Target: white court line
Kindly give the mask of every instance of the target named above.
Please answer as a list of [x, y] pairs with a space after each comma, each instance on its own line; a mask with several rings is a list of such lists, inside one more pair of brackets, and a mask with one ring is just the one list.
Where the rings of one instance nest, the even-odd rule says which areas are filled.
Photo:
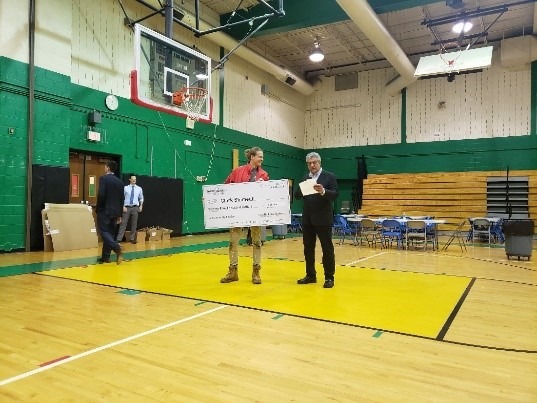
[[349, 263], [344, 265], [345, 266], [349, 266], [359, 262], [361, 262], [371, 258], [377, 257], [386, 253], [388, 252], [381, 252], [376, 254], [375, 254], [371, 256], [360, 259]]
[[201, 313], [176, 321], [150, 330], [125, 338], [88, 351], [67, 358], [33, 370], [21, 374], [4, 380], [0, 382], [0, 386], [4, 386], [8, 384], [25, 378], [42, 372], [75, 360], [101, 351], [136, 339], [174, 326], [200, 317], [217, 311], [227, 307], [227, 305], [223, 305]]

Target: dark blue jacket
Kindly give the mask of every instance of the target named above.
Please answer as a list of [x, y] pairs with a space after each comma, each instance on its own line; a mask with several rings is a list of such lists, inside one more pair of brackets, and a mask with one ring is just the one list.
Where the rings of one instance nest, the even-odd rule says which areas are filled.
[[96, 209], [97, 214], [104, 214], [108, 217], [112, 218], [121, 217], [123, 212], [124, 190], [124, 183], [113, 174], [107, 174], [99, 177], [99, 185]]

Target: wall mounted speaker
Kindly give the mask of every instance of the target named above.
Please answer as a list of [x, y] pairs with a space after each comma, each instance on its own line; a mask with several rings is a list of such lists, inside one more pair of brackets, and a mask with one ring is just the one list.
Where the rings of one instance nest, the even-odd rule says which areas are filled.
[[88, 122], [91, 126], [92, 125], [103, 122], [102, 121], [102, 117], [100, 112], [96, 111], [93, 111], [88, 114]]

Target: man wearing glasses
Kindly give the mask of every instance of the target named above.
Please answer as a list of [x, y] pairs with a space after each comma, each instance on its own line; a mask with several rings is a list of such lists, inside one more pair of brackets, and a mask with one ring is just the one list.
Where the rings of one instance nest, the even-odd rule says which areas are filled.
[[306, 276], [298, 280], [297, 284], [305, 284], [316, 283], [315, 256], [316, 237], [319, 238], [323, 254], [322, 259], [325, 277], [324, 288], [332, 288], [334, 284], [335, 262], [334, 248], [332, 240], [333, 210], [333, 203], [338, 195], [337, 179], [335, 175], [321, 168], [321, 156], [315, 152], [311, 152], [306, 157], [306, 161], [309, 172], [302, 180], [312, 179], [316, 182], [313, 187], [316, 193], [304, 196], [299, 187], [295, 194], [296, 199], [304, 199], [302, 221], [304, 253], [306, 264]]

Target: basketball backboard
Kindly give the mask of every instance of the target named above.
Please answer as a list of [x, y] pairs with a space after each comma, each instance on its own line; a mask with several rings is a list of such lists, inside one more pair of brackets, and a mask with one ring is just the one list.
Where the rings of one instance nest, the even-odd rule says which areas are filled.
[[194, 87], [201, 88], [207, 91], [208, 95], [203, 103], [199, 112], [199, 121], [207, 123], [212, 122], [211, 75], [211, 59], [207, 56], [145, 27], [136, 23], [135, 28], [134, 50], [135, 56], [135, 69], [131, 73], [131, 100], [135, 103], [145, 107], [178, 115], [186, 118], [188, 113], [183, 105], [174, 105], [173, 100], [173, 94], [184, 87]]
[[474, 70], [478, 71], [491, 66], [492, 60], [492, 55], [493, 47], [490, 46], [473, 49], [463, 50], [441, 54], [422, 57], [420, 59], [414, 75], [417, 78], [443, 75], [453, 73], [461, 73]]

